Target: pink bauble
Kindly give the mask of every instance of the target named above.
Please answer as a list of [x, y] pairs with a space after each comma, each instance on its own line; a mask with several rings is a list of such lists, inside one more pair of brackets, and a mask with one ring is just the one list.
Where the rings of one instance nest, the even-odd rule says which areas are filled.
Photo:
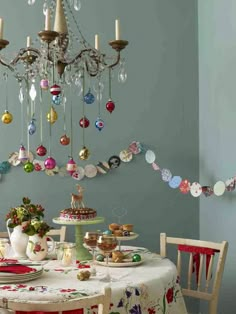
[[43, 79], [40, 81], [40, 85], [41, 89], [46, 90], [49, 88], [49, 81], [47, 79]]
[[45, 156], [47, 152], [47, 149], [42, 145], [38, 146], [38, 148], [36, 150], [37, 155], [40, 156]]
[[61, 92], [61, 87], [58, 85], [54, 84], [52, 87], [51, 85], [50, 92], [52, 95], [59, 95]]
[[72, 176], [73, 173], [77, 170], [77, 166], [75, 160], [74, 162], [73, 158], [70, 158], [66, 166], [67, 172]]
[[110, 100], [106, 103], [106, 107], [107, 111], [109, 111], [111, 113], [114, 111], [115, 107], [115, 105], [113, 101], [111, 100]]
[[54, 169], [56, 165], [56, 162], [54, 158], [50, 157], [49, 157], [45, 160], [44, 164], [46, 169]]

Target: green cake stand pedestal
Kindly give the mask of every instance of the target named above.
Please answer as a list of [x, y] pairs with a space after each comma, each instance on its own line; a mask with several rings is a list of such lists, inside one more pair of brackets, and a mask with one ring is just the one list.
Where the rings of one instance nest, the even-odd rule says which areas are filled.
[[84, 235], [83, 226], [88, 225], [98, 224], [104, 222], [104, 217], [95, 217], [97, 218], [81, 221], [68, 221], [62, 220], [58, 217], [59, 218], [53, 218], [53, 222], [56, 224], [65, 225], [74, 225], [75, 227], [75, 232], [76, 252], [76, 259], [80, 261], [88, 260], [92, 260], [92, 256], [88, 250], [84, 247], [83, 242]]

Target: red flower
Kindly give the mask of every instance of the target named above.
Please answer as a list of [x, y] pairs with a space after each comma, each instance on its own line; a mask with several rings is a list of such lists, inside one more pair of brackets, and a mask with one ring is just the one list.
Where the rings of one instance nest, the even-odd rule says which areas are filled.
[[155, 314], [156, 312], [154, 308], [148, 308], [148, 313], [151, 314]]
[[171, 288], [169, 288], [166, 294], [166, 297], [168, 304], [172, 302], [173, 302], [174, 291], [173, 287]]

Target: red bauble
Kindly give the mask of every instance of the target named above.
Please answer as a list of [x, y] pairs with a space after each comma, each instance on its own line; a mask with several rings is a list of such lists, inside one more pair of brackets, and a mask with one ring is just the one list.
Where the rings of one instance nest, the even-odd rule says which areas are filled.
[[52, 86], [51, 85], [50, 92], [52, 95], [59, 95], [61, 92], [61, 87], [59, 85], [55, 84]]
[[107, 111], [109, 111], [111, 114], [115, 108], [115, 105], [113, 101], [111, 100], [110, 100], [106, 103], [106, 107]]
[[41, 145], [37, 148], [36, 152], [38, 156], [45, 156], [47, 152], [47, 149], [42, 145]]
[[60, 141], [61, 145], [64, 145], [65, 146], [70, 144], [70, 139], [65, 133], [62, 137], [61, 135]]
[[79, 123], [82, 128], [86, 128], [90, 125], [90, 121], [85, 117], [84, 117], [80, 119]]

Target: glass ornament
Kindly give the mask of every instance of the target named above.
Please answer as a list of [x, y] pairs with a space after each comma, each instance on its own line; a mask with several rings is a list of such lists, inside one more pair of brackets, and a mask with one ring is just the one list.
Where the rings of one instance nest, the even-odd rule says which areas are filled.
[[4, 113], [1, 118], [1, 119], [4, 124], [9, 124], [11, 123], [13, 119], [13, 115], [7, 110], [6, 109]]
[[95, 126], [100, 132], [104, 127], [104, 122], [101, 118], [97, 118], [95, 122]]
[[45, 156], [47, 152], [47, 149], [42, 145], [38, 146], [38, 148], [36, 150], [37, 155], [43, 157], [41, 156]]
[[43, 5], [43, 13], [45, 16], [48, 8], [48, 6], [47, 1], [45, 1]]
[[106, 104], [106, 108], [108, 112], [112, 113], [114, 111], [115, 107], [115, 106], [114, 102], [110, 99]]
[[118, 82], [123, 83], [125, 83], [127, 79], [127, 73], [124, 67], [125, 63], [123, 62], [120, 63], [120, 68], [118, 72]]
[[65, 134], [61, 136], [60, 139], [60, 144], [64, 146], [71, 144], [70, 143], [70, 138]]
[[132, 257], [132, 262], [140, 262], [141, 260], [141, 256], [138, 254], [134, 254]]
[[80, 151], [79, 154], [79, 158], [82, 160], [87, 160], [89, 158], [90, 154], [90, 152], [87, 147], [84, 146]]
[[46, 90], [48, 90], [49, 86], [49, 82], [48, 79], [43, 79], [40, 81], [40, 85], [41, 89]]
[[28, 160], [28, 157], [27, 152], [24, 146], [25, 145], [21, 145], [19, 150], [18, 159], [18, 160], [23, 161]]
[[28, 0], [28, 5], [34, 5], [35, 1], [36, 0]]
[[84, 102], [87, 104], [91, 104], [95, 101], [95, 97], [94, 96], [91, 92], [89, 88], [89, 91], [87, 93], [84, 97]]
[[60, 94], [58, 95], [54, 95], [52, 96], [52, 100], [53, 104], [58, 105], [60, 105], [62, 101], [62, 98]]
[[68, 173], [72, 176], [72, 175], [77, 169], [77, 165], [75, 161], [74, 161], [72, 157], [71, 157], [68, 162], [66, 166], [66, 169]]
[[79, 0], [74, 0], [74, 9], [75, 11], [79, 11], [81, 8], [81, 1]]
[[35, 119], [32, 119], [28, 126], [28, 131], [30, 135], [32, 135], [36, 132], [36, 128]]
[[55, 84], [52, 86], [51, 85], [50, 92], [52, 95], [59, 95], [61, 92], [61, 87], [59, 85]]
[[47, 121], [51, 123], [52, 124], [53, 124], [57, 121], [58, 117], [57, 113], [53, 106], [52, 106], [49, 113], [47, 115]]
[[37, 95], [37, 93], [34, 83], [32, 83], [31, 86], [29, 93], [29, 95], [32, 101], [34, 101]]
[[19, 93], [19, 97], [18, 95], [20, 103], [22, 104], [24, 100], [24, 96], [23, 89], [24, 88], [20, 87]]
[[32, 162], [28, 161], [27, 161], [24, 166], [24, 170], [26, 173], [30, 173], [34, 171], [34, 164]]
[[84, 117], [80, 119], [79, 123], [80, 127], [85, 128], [89, 127], [90, 123], [90, 121], [85, 117]]
[[49, 156], [44, 162], [45, 168], [50, 170], [55, 168], [56, 166], [56, 160], [53, 158]]
[[11, 165], [8, 161], [4, 161], [0, 163], [0, 174], [4, 174], [8, 173], [11, 167]]

